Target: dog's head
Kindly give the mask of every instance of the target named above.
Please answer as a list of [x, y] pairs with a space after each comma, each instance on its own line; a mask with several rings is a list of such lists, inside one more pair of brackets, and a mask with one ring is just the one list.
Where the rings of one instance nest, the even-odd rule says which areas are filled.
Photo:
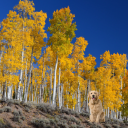
[[98, 92], [96, 91], [90, 91], [88, 95], [88, 97], [91, 101], [91, 98], [93, 100], [97, 100], [99, 96]]

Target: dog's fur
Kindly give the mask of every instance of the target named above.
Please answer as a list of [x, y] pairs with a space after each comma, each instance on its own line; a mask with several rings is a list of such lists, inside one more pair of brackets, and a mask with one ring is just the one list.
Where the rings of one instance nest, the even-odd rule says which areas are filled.
[[102, 104], [99, 98], [98, 99], [99, 95], [97, 91], [91, 91], [90, 93], [89, 91], [88, 97], [90, 100], [90, 102], [88, 103], [90, 110], [90, 115], [91, 113], [90, 118], [90, 122], [94, 122], [97, 123], [101, 122], [105, 122], [105, 115], [103, 111]]

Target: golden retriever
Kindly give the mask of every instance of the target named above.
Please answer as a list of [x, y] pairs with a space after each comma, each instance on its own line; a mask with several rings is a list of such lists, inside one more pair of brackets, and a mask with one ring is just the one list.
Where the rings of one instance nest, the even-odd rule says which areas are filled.
[[105, 115], [103, 111], [102, 104], [100, 100], [99, 98], [98, 100], [99, 95], [97, 91], [91, 91], [90, 93], [89, 91], [88, 97], [90, 100], [90, 102], [88, 103], [90, 110], [90, 115], [91, 113], [90, 118], [90, 122], [94, 122], [97, 123], [101, 122], [105, 122]]

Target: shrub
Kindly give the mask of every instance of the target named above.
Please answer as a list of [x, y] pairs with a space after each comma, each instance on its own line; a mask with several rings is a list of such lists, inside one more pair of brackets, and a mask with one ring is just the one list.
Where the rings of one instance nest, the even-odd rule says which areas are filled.
[[5, 123], [3, 119], [1, 117], [0, 120], [0, 128], [4, 128], [5, 127]]
[[30, 112], [30, 109], [27, 107], [25, 107], [25, 111], [28, 112]]
[[71, 117], [70, 120], [71, 121], [77, 123], [75, 124], [80, 124], [80, 120], [79, 122], [75, 117]]
[[25, 117], [23, 116], [20, 118], [23, 120], [25, 120]]
[[32, 120], [31, 123], [35, 125], [37, 127], [44, 127], [44, 128], [48, 126], [49, 126], [50, 121], [47, 119], [40, 119], [36, 118]]
[[56, 125], [56, 123], [54, 119], [49, 119], [51, 125]]
[[88, 113], [80, 113], [80, 115], [85, 117], [89, 118], [90, 114]]
[[75, 117], [79, 117], [79, 115], [76, 111], [75, 116]]
[[64, 107], [62, 107], [61, 112], [63, 113], [70, 114], [70, 110]]
[[113, 127], [109, 124], [105, 124], [105, 127], [107, 128], [111, 128]]
[[91, 128], [105, 128], [99, 124], [97, 124], [93, 123], [90, 127]]
[[55, 121], [58, 122], [59, 122], [59, 118], [55, 117]]
[[13, 104], [20, 105], [20, 101], [19, 100], [15, 100], [11, 102], [15, 103]]
[[88, 125], [92, 125], [92, 123], [90, 121], [86, 120], [84, 120], [83, 123], [87, 123]]
[[34, 108], [35, 105], [36, 107], [36, 103], [32, 102], [30, 102], [30, 101], [26, 103], [22, 102], [22, 105], [29, 108]]
[[0, 110], [0, 113], [4, 112], [4, 109], [2, 107]]
[[4, 107], [4, 112], [11, 112], [11, 107], [7, 106]]
[[69, 127], [72, 128], [77, 128], [77, 126], [73, 124]]
[[81, 126], [77, 125], [77, 128], [83, 128], [85, 127]]
[[120, 126], [116, 124], [111, 125], [115, 128], [120, 128]]
[[20, 122], [20, 117], [18, 116], [14, 116], [13, 119], [13, 121]]
[[62, 118], [69, 120], [70, 117], [67, 115], [62, 115]]
[[60, 128], [68, 128], [68, 125], [66, 124], [64, 124], [60, 122], [57, 124]]
[[36, 108], [46, 113], [49, 112], [47, 113], [51, 113], [51, 112], [55, 111], [55, 106], [53, 106], [48, 103], [43, 103], [39, 104], [35, 107], [38, 107]]
[[22, 116], [23, 116], [22, 110], [19, 110], [19, 115]]
[[13, 114], [15, 115], [13, 116], [19, 116], [19, 112], [15, 110], [14, 110]]
[[67, 121], [65, 120], [61, 120], [64, 122], [62, 123], [67, 123]]

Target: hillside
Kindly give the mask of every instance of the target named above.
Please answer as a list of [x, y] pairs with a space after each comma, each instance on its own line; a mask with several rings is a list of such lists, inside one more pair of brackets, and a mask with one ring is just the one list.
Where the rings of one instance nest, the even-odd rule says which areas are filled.
[[104, 123], [97, 125], [88, 121], [89, 119], [89, 114], [87, 113], [82, 113], [80, 114], [70, 109], [66, 109], [66, 108], [59, 109], [50, 105], [46, 103], [39, 104], [35, 104], [31, 102], [25, 103], [14, 100], [2, 101], [1, 99], [0, 104], [0, 128], [121, 128], [128, 128], [128, 123], [125, 123], [114, 120], [108, 120]]

